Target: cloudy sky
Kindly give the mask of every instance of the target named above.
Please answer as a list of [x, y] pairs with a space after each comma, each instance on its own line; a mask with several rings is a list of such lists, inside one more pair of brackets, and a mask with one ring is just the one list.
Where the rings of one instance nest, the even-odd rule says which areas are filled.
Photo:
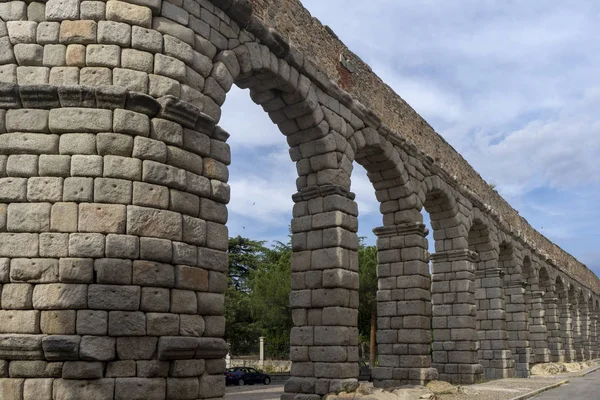
[[[552, 0], [370, 0], [303, 0], [305, 7], [324, 24], [329, 25], [346, 45], [356, 53], [447, 140], [489, 182], [538, 230], [600, 274], [600, 92], [600, 2], [593, 0], [556, 1]], [[228, 96], [221, 125], [231, 133], [232, 158], [231, 177], [230, 234], [260, 239], [286, 241], [296, 177], [295, 168], [289, 157], [285, 140], [261, 109], [252, 103], [247, 92], [235, 88]], [[372, 240], [371, 228], [382, 225], [372, 188], [362, 168], [356, 164], [352, 183], [360, 209], [360, 234]]]

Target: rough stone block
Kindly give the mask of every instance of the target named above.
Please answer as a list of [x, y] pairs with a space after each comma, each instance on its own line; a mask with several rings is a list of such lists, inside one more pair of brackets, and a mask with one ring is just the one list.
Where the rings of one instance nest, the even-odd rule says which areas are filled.
[[54, 384], [54, 395], [55, 400], [73, 400], [77, 399], [104, 400], [113, 399], [114, 389], [114, 379], [79, 380], [57, 379]]
[[120, 133], [131, 135], [149, 136], [150, 124], [148, 116], [128, 110], [117, 109], [114, 113], [114, 131]]
[[163, 38], [160, 32], [153, 30], [133, 25], [132, 30], [132, 46], [133, 48], [154, 53], [158, 53], [162, 52], [163, 46]]
[[182, 219], [181, 214], [168, 211], [163, 211], [149, 208], [134, 206], [127, 206], [127, 234], [142, 236], [162, 238], [181, 241], [182, 237]]
[[52, 44], [58, 43], [59, 39], [59, 35], [60, 23], [56, 22], [44, 22], [46, 21], [38, 23], [36, 34], [37, 43], [41, 45]]
[[98, 44], [91, 44], [86, 47], [86, 63], [88, 67], [101, 67], [116, 68], [120, 66], [121, 49], [118, 45]]
[[104, 235], [97, 233], [75, 233], [70, 235], [69, 242], [69, 251], [70, 257], [83, 258], [100, 258], [104, 257], [105, 241]]
[[107, 378], [124, 377], [135, 377], [136, 373], [136, 362], [132, 360], [127, 360], [125, 361], [117, 361], [111, 362], [107, 364], [106, 375]]
[[44, 284], [35, 286], [33, 294], [33, 304], [34, 308], [44, 310], [53, 309], [57, 310], [66, 309], [79, 309], [87, 307], [87, 286], [79, 284], [60, 284]]
[[146, 315], [142, 312], [111, 311], [109, 314], [109, 336], [146, 336]]
[[[129, 310], [134, 311], [139, 309], [141, 289], [137, 286], [98, 285], [90, 285], [88, 292], [88, 303], [91, 308], [102, 310]], [[109, 330], [111, 325], [112, 326], [109, 321]], [[120, 314], [116, 314], [117, 318]]]
[[106, 239], [106, 256], [111, 258], [138, 259], [140, 252], [139, 238], [135, 236], [123, 235], [117, 235], [109, 234]]
[[99, 1], [82, 1], [80, 5], [80, 19], [85, 20], [89, 20], [100, 21], [105, 18], [105, 12], [106, 6], [105, 2]]
[[39, 242], [39, 238], [38, 234], [34, 234], [24, 233], [20, 234], [10, 233], [0, 233], [0, 257], [38, 257]]
[[152, 23], [152, 12], [149, 8], [132, 4], [119, 1], [108, 1], [106, 8], [106, 16], [107, 20], [115, 21], [147, 28], [150, 28]]
[[95, 282], [101, 284], [131, 285], [132, 277], [132, 266], [130, 260], [105, 258], [107, 259], [98, 259], [94, 261], [94, 270], [96, 274]]
[[71, 176], [80, 176], [95, 177], [102, 176], [103, 164], [103, 159], [101, 156], [89, 155], [73, 155], [71, 158]]
[[66, 233], [43, 233], [40, 235], [39, 246], [39, 253], [41, 257], [48, 257], [59, 258], [68, 256], [68, 249], [69, 235]]
[[144, 160], [150, 160], [155, 161], [161, 163], [165, 163], [167, 158], [167, 147], [165, 143], [161, 141], [157, 140], [140, 137], [136, 137], [134, 141], [133, 157]]
[[63, 155], [96, 155], [96, 136], [93, 134], [64, 134], [60, 136], [59, 152]]
[[160, 54], [155, 54], [154, 71], [155, 75], [161, 75], [169, 77], [183, 83], [186, 83], [187, 74], [186, 71], [186, 67], [184, 62], [175, 58], [167, 56]]
[[11, 203], [8, 207], [7, 230], [11, 232], [42, 232], [50, 230], [50, 214], [51, 204], [47, 203]]
[[[129, 47], [131, 43], [131, 26], [125, 23], [110, 21], [98, 21], [98, 43], [117, 45], [121, 47]], [[124, 48], [123, 53], [124, 55], [125, 50]]]
[[63, 178], [57, 177], [53, 178], [49, 177], [33, 177], [28, 180], [27, 199], [31, 202], [59, 202], [62, 200], [63, 186]]
[[76, 332], [80, 335], [97, 335], [99, 336], [106, 335], [108, 331], [108, 312], [104, 311], [88, 310], [81, 310], [77, 312]]
[[79, 219], [78, 228], [79, 232], [100, 233], [106, 234], [111, 233], [119, 234], [120, 233], [125, 233], [126, 224], [126, 206], [115, 204], [83, 203], [79, 205]]
[[60, 67], [66, 65], [66, 46], [61, 44], [49, 44], [43, 47], [43, 59], [42, 64], [47, 67]]
[[0, 317], [4, 323], [0, 327], [0, 333], [27, 334], [37, 334], [40, 332], [39, 325], [39, 311], [25, 310], [0, 310]]
[[105, 67], [89, 67], [81, 69], [80, 75], [80, 84], [95, 87], [99, 87], [112, 85], [112, 69]]
[[69, 108], [65, 109], [56, 109], [50, 110], [49, 117], [49, 128], [52, 133], [66, 133], [91, 132], [96, 133], [112, 131], [112, 122], [113, 116], [111, 110], [80, 108]]
[[140, 310], [148, 312], [168, 312], [170, 308], [170, 298], [169, 300], [170, 293], [169, 289], [160, 288], [152, 287], [142, 287], [141, 302]]
[[6, 27], [10, 41], [13, 45], [22, 44], [28, 44], [35, 43], [36, 35], [37, 23], [33, 21], [26, 21], [10, 21], [6, 22]]
[[118, 358], [122, 360], [142, 360], [154, 358], [156, 352], [158, 340], [156, 337], [119, 337], [117, 340], [117, 350]]
[[42, 311], [40, 324], [41, 332], [48, 335], [74, 335], [76, 331], [75, 329], [76, 317], [76, 311], [72, 310], [56, 311], [58, 310], [52, 310], [50, 311]]
[[50, 21], [75, 20], [79, 19], [80, 9], [80, 2], [76, 0], [49, 0], [46, 4], [46, 19]]
[[[79, 346], [81, 338], [79, 336], [69, 335], [53, 335], [51, 336], [47, 336], [42, 339], [42, 346], [45, 358], [52, 361], [75, 360], [78, 358], [79, 350]], [[64, 366], [63, 368], [63, 374], [64, 372]]]
[[116, 355], [116, 339], [111, 337], [91, 336], [84, 336], [81, 340], [79, 354], [81, 360], [90, 361], [109, 361], [115, 359]]
[[103, 363], [99, 362], [73, 361], [66, 361], [63, 367], [63, 371], [62, 375], [63, 379], [83, 379], [90, 380], [99, 379], [103, 377], [104, 369]]
[[79, 44], [86, 45], [95, 43], [97, 39], [97, 24], [95, 21], [87, 20], [82, 20], [80, 21], [63, 21], [60, 26], [59, 37], [59, 42], [62, 44]]
[[10, 133], [6, 134], [0, 135], [0, 154], [19, 154], [23, 153], [36, 154], [54, 154], [58, 153], [58, 147], [59, 139], [57, 135], [42, 135], [34, 133]]
[[7, 160], [6, 167], [6, 175], [14, 177], [26, 177], [37, 176], [38, 162], [38, 156], [34, 155], [9, 155]]

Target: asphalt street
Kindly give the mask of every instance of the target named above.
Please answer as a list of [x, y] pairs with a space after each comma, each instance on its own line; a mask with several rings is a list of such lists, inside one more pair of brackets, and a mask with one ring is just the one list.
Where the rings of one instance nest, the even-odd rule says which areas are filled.
[[537, 400], [589, 400], [600, 400], [600, 369], [583, 377], [570, 378], [568, 383], [559, 387], [540, 394], [531, 398]]
[[225, 398], [239, 400], [279, 400], [281, 395], [283, 392], [283, 383], [273, 383], [267, 386], [262, 384], [242, 386], [243, 387], [235, 386], [227, 386]]

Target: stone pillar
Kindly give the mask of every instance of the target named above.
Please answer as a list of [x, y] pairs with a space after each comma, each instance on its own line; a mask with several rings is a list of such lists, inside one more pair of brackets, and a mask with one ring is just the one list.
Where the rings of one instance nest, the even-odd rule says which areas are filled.
[[290, 301], [294, 326], [290, 337], [291, 378], [286, 382], [283, 400], [296, 398], [317, 399], [328, 393], [343, 390], [353, 390], [357, 387], [359, 371], [358, 360], [358, 259], [357, 255], [358, 239], [356, 235], [358, 210], [353, 194], [340, 187], [328, 186], [308, 188], [293, 196], [295, 202], [292, 226], [292, 241], [293, 251], [291, 263], [292, 285]]
[[596, 312], [592, 312], [590, 315], [591, 324], [590, 322], [590, 335], [591, 353], [590, 357], [593, 361], [598, 357], [599, 353], [598, 352], [598, 315]]
[[591, 322], [589, 307], [587, 302], [583, 302], [580, 307], [581, 330], [582, 344], [582, 360], [590, 360], [591, 358], [590, 322]]
[[503, 286], [503, 273], [500, 268], [490, 268], [483, 270], [477, 270], [476, 276], [477, 322], [477, 331], [479, 343], [479, 361], [484, 369], [484, 375], [490, 379], [514, 377], [515, 373], [515, 363], [511, 352], [507, 346], [508, 335], [506, 329], [505, 304]]
[[560, 318], [561, 336], [565, 354], [565, 361], [570, 362], [576, 361], [576, 354], [573, 339], [573, 327], [571, 315], [571, 305], [567, 299], [563, 299], [559, 307]]
[[595, 312], [591, 312], [590, 315], [590, 360], [595, 360], [598, 356], [598, 316]]
[[546, 322], [546, 314], [543, 301], [544, 291], [531, 291], [529, 298], [529, 342], [534, 353], [532, 358], [531, 363], [545, 363], [550, 362], [550, 356], [548, 336], [548, 330]]
[[421, 223], [410, 223], [401, 225], [377, 228], [373, 231], [378, 237], [378, 279], [377, 307], [378, 325], [377, 338], [379, 358], [379, 364], [373, 371], [374, 386], [379, 387], [392, 387], [408, 384], [424, 384], [431, 380], [437, 379], [437, 371], [431, 367], [431, 295], [430, 288], [431, 282], [428, 263], [427, 240], [427, 228]]
[[530, 360], [528, 318], [525, 301], [525, 293], [524, 282], [518, 281], [509, 281], [505, 287], [506, 309], [506, 315], [508, 338], [508, 346], [515, 360], [516, 374], [519, 377], [528, 377]]
[[225, 391], [224, 292], [227, 286], [228, 250], [227, 216], [229, 147], [225, 142], [228, 135], [215, 125], [220, 111], [216, 103], [202, 92], [205, 78], [210, 96], [223, 98], [233, 79], [227, 69], [221, 68], [216, 79], [210, 78], [215, 47], [188, 26], [191, 12], [208, 17], [220, 27], [229, 29], [234, 24], [225, 14], [208, 3], [185, 2], [189, 11], [163, 1], [51, 1], [36, 2], [0, 1], [0, 209], [0, 279], [2, 294], [0, 317], [0, 378], [0, 397], [4, 399], [188, 399], [221, 397]]
[[584, 348], [582, 332], [582, 313], [577, 300], [575, 300], [571, 307], [572, 324], [573, 346], [575, 356], [571, 361], [584, 361]]
[[544, 297], [545, 315], [545, 319], [548, 335], [548, 346], [551, 358], [550, 361], [555, 362], [565, 362], [565, 352], [561, 334], [560, 317], [558, 304], [559, 300], [553, 292], [546, 292]]
[[478, 254], [465, 249], [452, 251], [438, 252], [432, 255], [432, 309], [433, 317], [432, 324], [434, 340], [433, 345], [433, 367], [437, 369], [441, 380], [456, 383], [470, 384], [483, 379], [483, 367], [478, 363], [477, 344], [475, 290], [475, 271]]

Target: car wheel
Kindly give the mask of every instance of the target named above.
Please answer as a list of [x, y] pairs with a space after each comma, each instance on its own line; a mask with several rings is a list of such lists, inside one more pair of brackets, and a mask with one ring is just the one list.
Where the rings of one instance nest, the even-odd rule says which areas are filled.
[[265, 377], [263, 381], [264, 386], [265, 385], [269, 385], [271, 383], [271, 379], [269, 377]]
[[238, 386], [243, 386], [245, 385], [245, 381], [243, 379], [239, 379], [238, 382]]

